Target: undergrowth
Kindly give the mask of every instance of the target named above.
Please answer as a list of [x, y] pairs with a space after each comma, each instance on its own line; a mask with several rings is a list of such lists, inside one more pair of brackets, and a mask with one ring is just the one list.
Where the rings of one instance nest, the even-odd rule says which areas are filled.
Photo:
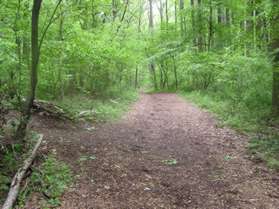
[[253, 109], [247, 108], [244, 104], [238, 103], [237, 104], [230, 100], [225, 100], [213, 95], [209, 93], [203, 93], [199, 91], [193, 91], [191, 92], [182, 92], [181, 95], [186, 98], [198, 105], [199, 107], [207, 109], [212, 112], [216, 114], [217, 117], [221, 120], [224, 125], [227, 125], [242, 132], [253, 132], [261, 130], [264, 131], [266, 128], [266, 120], [270, 114], [270, 110], [261, 108]]
[[60, 101], [56, 101], [56, 103], [76, 118], [84, 118], [89, 120], [98, 121], [103, 121], [114, 120], [120, 117], [122, 113], [128, 110], [130, 104], [138, 98], [138, 93], [135, 91], [125, 91], [120, 95], [113, 98], [94, 98], [87, 96], [83, 95], [79, 95], [71, 97], [66, 97]]
[[[32, 173], [31, 177], [26, 179], [23, 183], [23, 185], [18, 198], [17, 206], [20, 207], [24, 206], [31, 194], [35, 192], [39, 194], [44, 198], [41, 204], [43, 208], [47, 208], [60, 205], [59, 198], [72, 181], [72, 174], [70, 169], [67, 164], [61, 161], [57, 160], [55, 156], [51, 155], [45, 157], [43, 161], [40, 164], [38, 168], [32, 167]], [[23, 164], [23, 160], [26, 159], [29, 154], [26, 150], [30, 150], [33, 148], [37, 134], [31, 131], [28, 135], [28, 146], [24, 147], [20, 144], [15, 143], [10, 146], [2, 147], [0, 151], [0, 205], [4, 202], [10, 187], [11, 182], [13, 177], [17, 171]]]
[[242, 104], [234, 104], [229, 100], [222, 100], [215, 96], [208, 93], [202, 93], [198, 91], [194, 91], [192, 92], [182, 92], [181, 95], [191, 101], [198, 105], [199, 107], [204, 108], [214, 113], [220, 119], [222, 124], [229, 126], [239, 131], [244, 132], [250, 134], [260, 133], [264, 137], [257, 138], [253, 137], [249, 142], [248, 147], [249, 152], [252, 156], [252, 158], [258, 161], [262, 161], [266, 163], [269, 168], [279, 171], [279, 137], [275, 133], [271, 133], [271, 129], [267, 124], [267, 120], [270, 116], [270, 112], [265, 109], [260, 108], [256, 109], [250, 109], [246, 107]]
[[9, 146], [5, 147], [4, 146], [0, 148], [0, 205], [5, 200], [7, 192], [8, 192], [12, 178], [15, 173], [21, 164], [22, 162], [23, 149], [22, 145], [18, 144], [14, 144]]
[[25, 201], [27, 200], [31, 193], [37, 192], [42, 198], [41, 205], [44, 208], [56, 207], [60, 205], [60, 201], [59, 199], [64, 192], [72, 182], [73, 178], [72, 172], [68, 165], [64, 162], [60, 161], [53, 155], [49, 155], [39, 167], [34, 169], [33, 173], [32, 173], [28, 187], [24, 188], [21, 192], [19, 198], [19, 205], [24, 206]]
[[255, 138], [250, 141], [248, 148], [251, 153], [256, 160], [265, 161], [268, 166], [268, 167], [276, 170], [279, 171], [279, 137], [278, 135], [276, 136], [267, 137], [261, 138]]

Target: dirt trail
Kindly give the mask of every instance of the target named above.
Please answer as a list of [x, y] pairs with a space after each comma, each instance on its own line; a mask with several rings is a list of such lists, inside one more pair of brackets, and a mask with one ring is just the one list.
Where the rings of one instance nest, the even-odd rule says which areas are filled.
[[[279, 193], [278, 188], [279, 178], [274, 174], [270, 174], [265, 168], [250, 161], [246, 153], [245, 147], [247, 143], [247, 137], [242, 136], [227, 128], [221, 128], [212, 115], [183, 100], [174, 94], [154, 94], [152, 95], [142, 95], [140, 99], [124, 117], [117, 122], [100, 125], [92, 132], [56, 122], [45, 123], [44, 128], [40, 127], [40, 131], [44, 132], [49, 142], [48, 146], [56, 149], [59, 156], [70, 163], [76, 172], [76, 184], [63, 196], [61, 209], [181, 209], [185, 208], [194, 209], [279, 209]], [[92, 157], [92, 159], [80, 161], [82, 156]]]

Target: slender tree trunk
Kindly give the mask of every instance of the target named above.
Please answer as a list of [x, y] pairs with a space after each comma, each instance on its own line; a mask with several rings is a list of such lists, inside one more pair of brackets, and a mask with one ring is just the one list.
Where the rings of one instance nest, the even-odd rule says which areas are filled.
[[19, 91], [16, 87], [20, 84], [15, 82], [17, 82], [16, 76], [21, 74], [22, 64], [22, 36], [20, 33], [20, 27], [21, 13], [20, 15], [21, 7], [21, 0], [18, 0], [17, 3], [16, 17], [15, 19], [14, 26], [14, 30], [16, 49], [16, 59], [17, 57], [16, 69], [11, 69], [10, 72], [10, 80], [8, 84], [9, 84], [9, 95], [12, 99], [16, 97], [20, 100], [19, 96]]
[[177, 69], [174, 55], [172, 58], [173, 60], [173, 67], [174, 71], [175, 83], [175, 87], [177, 91], [178, 88], [178, 82]]
[[262, 42], [263, 48], [264, 46], [266, 50], [266, 46], [270, 45], [269, 44], [269, 40], [270, 42], [269, 37], [269, 28], [267, 19], [264, 15], [262, 22], [263, 21], [262, 30], [263, 44]]
[[153, 78], [154, 85], [154, 89], [157, 90], [158, 89], [157, 82], [156, 73], [155, 68], [155, 64], [153, 63], [151, 63], [149, 67], [150, 67], [150, 70], [152, 74]]
[[[247, 21], [245, 18], [243, 28], [243, 30], [246, 38], [247, 30]], [[248, 55], [247, 54], [247, 43], [246, 42], [248, 41], [244, 40], [244, 56]], [[245, 15], [246, 17], [246, 12]]]
[[184, 37], [185, 35], [185, 30], [184, 26], [185, 26], [184, 9], [184, 0], [179, 0], [179, 4], [180, 16], [180, 24], [181, 36]]
[[222, 15], [223, 17], [222, 10], [222, 9], [220, 5], [219, 5], [217, 9], [218, 17], [217, 16], [218, 20], [218, 24], [222, 24], [223, 23], [223, 19]]
[[253, 46], [255, 51], [257, 48], [257, 17], [256, 4], [255, 0], [253, 0]]
[[272, 12], [273, 18], [272, 16], [271, 25], [272, 29], [271, 36], [272, 40], [271, 41], [271, 49], [274, 57], [273, 58], [273, 80], [272, 99], [272, 110], [273, 114], [275, 117], [279, 117], [279, 50], [278, 52], [279, 46], [279, 0], [273, 0], [273, 7]]
[[136, 66], [135, 75], [135, 87], [137, 90], [138, 86], [138, 66]]
[[160, 66], [160, 88], [163, 89], [164, 88], [164, 84], [163, 86], [164, 83], [163, 72], [163, 67], [164, 67], [161, 61]]
[[162, 30], [163, 22], [163, 15], [164, 17], [163, 10], [163, 5], [162, 0], [160, 0], [159, 3], [159, 8], [160, 20], [160, 24]]
[[112, 11], [111, 9], [112, 15], [112, 20], [115, 21], [117, 15], [117, 11], [116, 0], [112, 0], [111, 5], [112, 3], [111, 7], [112, 5]]
[[[177, 12], [178, 14], [177, 9], [177, 0], [175, 0], [174, 3], [175, 19], [175, 29], [177, 32], [177, 25], [178, 19], [178, 15]], [[181, 14], [180, 13], [180, 15], [181, 15]]]
[[202, 0], [198, 0], [198, 47], [199, 51], [203, 51], [203, 30], [202, 15]]
[[[149, 0], [149, 29], [151, 33], [152, 36], [154, 28], [153, 15], [153, 4], [152, 0]], [[156, 74], [156, 70], [155, 66], [154, 61], [150, 61], [152, 62], [149, 65], [149, 70], [153, 78], [151, 79], [153, 79], [154, 89], [157, 89], [157, 83]]]
[[231, 10], [228, 8], [226, 8], [225, 11], [225, 19], [226, 25], [228, 32], [228, 37], [230, 38], [226, 38], [226, 42], [227, 46], [231, 46], [232, 45], [231, 38], [231, 33], [230, 35], [231, 31]]
[[152, 0], [149, 0], [149, 29], [152, 33], [153, 31], [154, 26], [153, 17], [153, 4]]
[[168, 0], [165, 0], [165, 11], [166, 25], [166, 29], [168, 32], [169, 15], [168, 14]]
[[30, 85], [30, 91], [28, 96], [26, 102], [20, 121], [20, 123], [17, 129], [15, 137], [17, 139], [23, 140], [25, 137], [26, 133], [26, 129], [31, 116], [31, 111], [35, 97], [38, 78], [38, 73], [39, 53], [38, 32], [39, 21], [39, 17], [42, 0], [34, 0], [33, 2], [32, 15], [32, 26], [31, 30], [32, 30], [31, 36], [32, 56], [31, 75], [30, 76], [31, 80]]
[[[62, 49], [61, 55], [59, 60], [60, 66], [58, 70], [58, 84], [59, 82], [58, 89], [59, 93], [58, 94], [60, 100], [62, 100], [64, 97], [64, 82], [62, 77], [63, 61], [63, 55], [64, 53]], [[60, 9], [60, 14], [59, 31], [59, 38], [58, 38], [61, 43], [61, 45], [64, 39], [64, 11], [61, 7]], [[93, 27], [93, 24], [92, 25]]]
[[195, 0], [190, 0], [191, 8], [191, 14], [192, 30], [193, 42], [193, 46], [196, 46], [196, 33], [197, 35], [196, 30], [196, 25], [195, 10]]
[[210, 3], [209, 8], [209, 29], [208, 29], [209, 31], [208, 34], [209, 32], [208, 37], [208, 50], [209, 52], [212, 46], [213, 36], [213, 11], [212, 0], [210, 0], [209, 5]]
[[138, 33], [140, 33], [141, 32], [142, 18], [144, 10], [143, 7], [144, 6], [142, 1], [140, 0], [139, 3], [139, 10], [138, 25]]

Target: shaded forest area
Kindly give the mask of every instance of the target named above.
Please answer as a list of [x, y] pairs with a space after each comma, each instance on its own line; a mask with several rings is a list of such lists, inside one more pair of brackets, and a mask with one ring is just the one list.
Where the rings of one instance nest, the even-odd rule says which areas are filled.
[[[279, 169], [279, 143], [277, 135], [278, 131], [279, 101], [279, 0], [273, 0], [100, 0], [0, 0], [0, 200], [6, 194], [13, 176], [25, 158], [25, 154], [34, 146], [38, 134], [33, 132], [28, 126], [34, 112], [39, 112], [44, 115], [76, 121], [82, 118], [96, 122], [110, 120], [119, 116], [138, 95], [138, 91], [163, 92], [176, 92], [201, 106], [215, 113], [225, 124], [252, 135], [252, 140], [249, 146], [251, 152], [266, 162], [271, 168]], [[63, 164], [62, 175], [70, 173], [67, 166], [52, 157], [46, 157], [46, 170], [58, 164]], [[55, 191], [60, 195], [64, 190]]]

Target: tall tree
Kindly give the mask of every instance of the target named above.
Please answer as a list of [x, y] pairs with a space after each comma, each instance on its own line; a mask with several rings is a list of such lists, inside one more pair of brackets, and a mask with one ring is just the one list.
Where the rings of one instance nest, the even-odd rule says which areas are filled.
[[202, 14], [203, 16], [203, 11], [202, 0], [197, 0], [198, 8], [198, 25], [197, 23], [198, 27], [198, 31], [197, 35], [198, 47], [199, 51], [202, 51], [203, 49], [203, 34], [204, 36], [203, 31], [203, 19]]
[[63, 0], [58, 0], [58, 2], [52, 14], [48, 23], [42, 32], [42, 35], [39, 41], [39, 20], [41, 5], [43, 1], [44, 0], [33, 0], [32, 14], [31, 25], [31, 58], [30, 81], [30, 87], [25, 104], [22, 110], [22, 114], [20, 120], [20, 122], [15, 134], [15, 138], [23, 140], [25, 138], [27, 125], [28, 125], [31, 115], [31, 109], [32, 109], [36, 94], [36, 90], [38, 81], [38, 69], [40, 57], [40, 50], [47, 32], [52, 23], [53, 23], [55, 14], [58, 8], [62, 1]]
[[272, 0], [273, 5], [272, 6], [272, 13], [271, 26], [272, 30], [271, 37], [272, 35], [271, 47], [273, 58], [273, 83], [272, 102], [272, 107], [273, 115], [277, 117], [279, 117], [279, 0]]
[[41, 6], [43, 0], [34, 0], [33, 3], [32, 13], [31, 38], [31, 43], [32, 61], [30, 75], [30, 89], [23, 112], [21, 117], [19, 126], [18, 126], [15, 138], [23, 140], [26, 134], [26, 128], [31, 116], [31, 108], [32, 108], [35, 97], [36, 90], [38, 78], [38, 74], [39, 52], [39, 43], [38, 38], [39, 22], [39, 18]]
[[[153, 12], [153, 1], [151, 0], [149, 0], [149, 29], [151, 33], [151, 37], [153, 35], [154, 25], [154, 21], [153, 17], [154, 19]], [[157, 81], [156, 77], [155, 64], [153, 60], [151, 60], [149, 66], [149, 70], [151, 74], [153, 77], [154, 88], [157, 89]]]
[[184, 13], [184, 9], [185, 5], [184, 4], [184, 0], [179, 0], [179, 4], [180, 16], [180, 28], [182, 37], [184, 37], [186, 32], [186, 21]]
[[213, 32], [214, 34], [213, 29], [213, 9], [212, 0], [209, 0], [209, 20], [208, 20], [209, 22], [208, 27], [209, 25], [208, 32], [208, 52], [211, 48], [213, 43]]

